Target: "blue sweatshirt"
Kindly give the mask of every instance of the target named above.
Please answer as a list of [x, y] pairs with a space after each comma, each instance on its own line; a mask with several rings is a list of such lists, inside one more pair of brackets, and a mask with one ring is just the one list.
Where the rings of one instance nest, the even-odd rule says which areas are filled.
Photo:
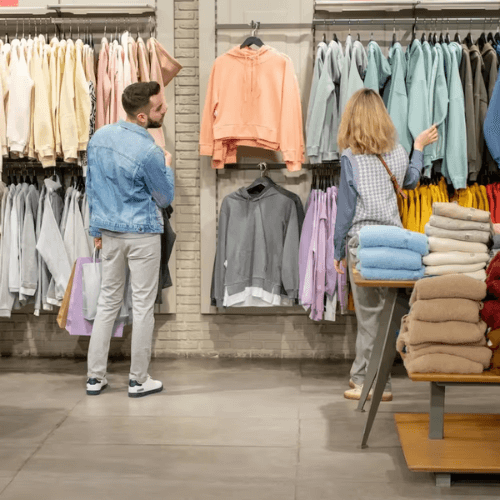
[[[351, 164], [347, 157], [341, 156], [341, 177], [338, 195], [334, 242], [334, 256], [335, 260], [340, 260], [345, 257], [346, 253], [345, 245], [346, 243], [346, 238], [354, 218], [358, 196], [353, 169]], [[415, 149], [405, 178], [403, 187], [409, 189], [414, 189], [419, 182], [423, 166], [423, 153]]]

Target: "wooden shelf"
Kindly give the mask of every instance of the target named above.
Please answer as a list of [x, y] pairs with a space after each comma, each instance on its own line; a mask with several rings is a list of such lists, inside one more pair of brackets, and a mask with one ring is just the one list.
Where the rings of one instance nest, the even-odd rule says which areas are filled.
[[359, 286], [368, 287], [377, 287], [400, 288], [413, 288], [416, 282], [417, 281], [394, 281], [368, 280], [362, 277], [362, 276], [357, 269], [353, 268], [353, 276], [355, 284]]
[[421, 382], [440, 382], [463, 383], [475, 383], [473, 384], [483, 383], [487, 384], [489, 383], [500, 384], [500, 370], [493, 370], [489, 371], [485, 371], [481, 374], [459, 374], [437, 373], [408, 373], [409, 377], [412, 381]]
[[444, 421], [444, 439], [429, 440], [428, 436], [429, 430], [429, 414], [413, 413], [396, 413], [395, 419], [400, 441], [408, 468], [413, 471], [440, 473], [476, 473], [483, 474], [487, 473], [496, 474], [500, 473], [500, 414], [446, 414]]

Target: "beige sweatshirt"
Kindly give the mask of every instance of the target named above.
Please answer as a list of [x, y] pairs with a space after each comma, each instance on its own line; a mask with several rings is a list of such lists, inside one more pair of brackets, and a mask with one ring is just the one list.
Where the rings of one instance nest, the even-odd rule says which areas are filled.
[[57, 51], [56, 80], [55, 88], [53, 94], [54, 104], [56, 107], [56, 112], [54, 125], [56, 144], [56, 155], [61, 157], [63, 156], [61, 134], [61, 95], [62, 79], [64, 72], [67, 42], [64, 40], [60, 40]]
[[62, 75], [62, 79], [60, 101], [60, 124], [61, 142], [64, 160], [68, 162], [76, 162], [78, 155], [78, 138], [77, 123], [75, 107], [75, 76], [76, 56], [75, 43], [71, 40], [67, 41], [64, 67], [64, 71]]
[[83, 55], [84, 47], [82, 40], [77, 40], [75, 47], [76, 56], [75, 79], [75, 109], [78, 143], [78, 151], [86, 151], [89, 137], [91, 101], [88, 82], [85, 75]]

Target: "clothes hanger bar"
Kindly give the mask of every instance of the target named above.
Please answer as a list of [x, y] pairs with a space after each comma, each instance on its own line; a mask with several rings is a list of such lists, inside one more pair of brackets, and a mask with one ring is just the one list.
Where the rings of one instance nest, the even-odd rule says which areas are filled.
[[[256, 164], [248, 163], [229, 163], [225, 164], [225, 168], [240, 170], [261, 170], [260, 166], [262, 162], [260, 163], [254, 163]], [[266, 170], [276, 170], [286, 168], [286, 163], [269, 163], [265, 162], [267, 167]], [[307, 169], [311, 168], [311, 165], [307, 164], [303, 164], [302, 167], [303, 169]]]
[[151, 13], [155, 13], [156, 11], [155, 7], [148, 4], [124, 4], [89, 4], [81, 5], [69, 4], [47, 5], [47, 10], [65, 11], [98, 10], [106, 10], [113, 11], [120, 10], [126, 13], [134, 13], [139, 10], [139, 11]]

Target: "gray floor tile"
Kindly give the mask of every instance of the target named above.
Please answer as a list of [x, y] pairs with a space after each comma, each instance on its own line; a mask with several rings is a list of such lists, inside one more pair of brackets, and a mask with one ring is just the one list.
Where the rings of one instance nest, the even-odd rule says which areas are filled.
[[0, 415], [0, 446], [4, 444], [14, 444], [27, 445], [38, 444], [44, 441], [47, 437], [52, 432], [67, 418], [67, 414], [61, 411], [50, 411], [45, 409], [27, 411], [24, 415], [4, 416]]
[[226, 482], [231, 483], [245, 482], [251, 480], [278, 481], [283, 480], [294, 481], [296, 473], [297, 454], [295, 449], [287, 448], [270, 448], [219, 446], [109, 445], [92, 445], [88, 444], [76, 446], [67, 443], [61, 444], [46, 443], [22, 470], [26, 473], [57, 476], [64, 480], [68, 480], [74, 476], [99, 477], [103, 475], [110, 478], [114, 477], [118, 481], [123, 477], [139, 477], [143, 480], [161, 478], [166, 481]]
[[111, 419], [102, 419], [94, 417], [71, 416], [53, 433], [48, 442], [52, 443], [91, 444], [151, 444], [243, 446], [296, 447], [298, 438], [298, 423], [297, 419], [257, 418], [236, 418], [176, 417], [140, 417], [116, 416]]
[[0, 445], [0, 490], [1, 488], [2, 480], [13, 477], [22, 467], [38, 448], [38, 444], [24, 444], [17, 442], [10, 444], [3, 442]]

